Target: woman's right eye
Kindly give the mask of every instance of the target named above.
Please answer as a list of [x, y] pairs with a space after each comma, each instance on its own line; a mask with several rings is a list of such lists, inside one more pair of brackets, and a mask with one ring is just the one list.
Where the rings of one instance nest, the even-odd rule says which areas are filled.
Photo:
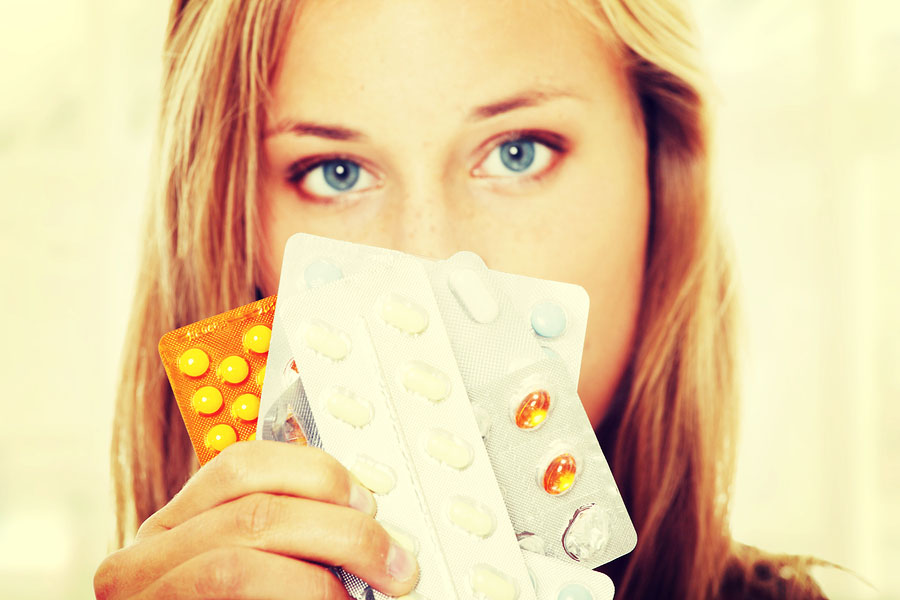
[[301, 193], [310, 200], [321, 202], [330, 202], [339, 200], [341, 196], [370, 189], [375, 178], [370, 172], [353, 160], [342, 158], [333, 158], [314, 162], [306, 166], [295, 166], [289, 180], [292, 184], [296, 185]]

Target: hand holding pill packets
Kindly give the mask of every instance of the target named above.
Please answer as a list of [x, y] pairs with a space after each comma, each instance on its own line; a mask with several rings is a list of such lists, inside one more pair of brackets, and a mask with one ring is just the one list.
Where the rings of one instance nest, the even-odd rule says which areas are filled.
[[[475, 254], [461, 253], [445, 261], [428, 261], [388, 250], [298, 234], [287, 245], [268, 352], [258, 427], [260, 439], [302, 440], [327, 450], [377, 497], [377, 519], [397, 542], [418, 556], [421, 572], [414, 598], [481, 598], [602, 599], [612, 597], [611, 581], [591, 569], [633, 549], [635, 533], [576, 393], [588, 300], [581, 287], [489, 271]], [[369, 588], [366, 578], [342, 573], [345, 588], [356, 598], [387, 597]], [[178, 401], [197, 449], [196, 405]]]

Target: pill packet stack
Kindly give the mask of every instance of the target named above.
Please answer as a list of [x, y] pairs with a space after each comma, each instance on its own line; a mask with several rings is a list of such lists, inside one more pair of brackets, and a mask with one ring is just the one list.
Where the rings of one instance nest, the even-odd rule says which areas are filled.
[[[551, 572], [557, 582], [571, 566], [588, 579], [606, 577], [588, 570], [632, 550], [637, 537], [575, 390], [585, 332], [588, 298], [582, 287], [490, 271], [476, 254], [461, 252], [445, 261], [431, 261], [388, 250], [300, 234], [291, 238], [286, 249], [273, 332], [271, 358], [284, 365], [295, 364], [296, 353], [305, 352], [297, 324], [282, 321], [282, 310], [290, 296], [302, 305], [331, 286], [356, 280], [361, 274], [370, 273], [385, 286], [384, 296], [370, 299], [372, 311], [384, 310], [386, 296], [397, 318], [422, 323], [421, 303], [411, 301], [411, 295], [388, 292], [392, 277], [387, 267], [403, 260], [415, 260], [425, 273], [455, 360], [508, 511], [521, 547], [556, 559], [534, 565], [525, 551], [532, 583]], [[296, 376], [290, 369], [270, 370], [263, 390], [262, 407], [268, 418], [260, 423], [262, 438], [276, 424], [284, 402], [278, 395]], [[341, 420], [328, 410], [328, 401], [311, 393], [300, 400], [293, 412], [318, 401], [325, 409], [303, 426], [315, 431], [322, 422]], [[523, 460], [510, 465], [510, 458], [528, 449], [534, 476], [522, 478]], [[523, 384], [553, 382], [552, 390], [537, 394], [521, 393]], [[594, 585], [594, 598], [603, 598], [604, 585]], [[545, 589], [539, 589], [538, 597], [557, 598]], [[288, 341], [294, 328], [294, 348]], [[348, 457], [345, 464], [352, 469], [352, 460]]]
[[[258, 435], [262, 438], [320, 446], [332, 453], [377, 494], [379, 519], [392, 536], [418, 556], [422, 575], [413, 597], [584, 599], [611, 599], [612, 583], [605, 575], [588, 569], [631, 551], [637, 538], [576, 393], [587, 312], [587, 296], [581, 287], [487, 270], [478, 255], [462, 252], [445, 261], [430, 261], [387, 250], [299, 234], [288, 243], [273, 322], [274, 296], [165, 335], [159, 349], [201, 464], [233, 440], [252, 439], [244, 419], [230, 424], [217, 422], [241, 411], [235, 405], [242, 385], [263, 383]], [[193, 396], [223, 358], [245, 357], [252, 371], [239, 383], [216, 379], [228, 398], [215, 412]], [[350, 574], [339, 574], [354, 598], [387, 598]], [[235, 429], [235, 437], [210, 438], [211, 422]], [[192, 365], [197, 349], [207, 354], [214, 369]], [[469, 494], [457, 481], [475, 463], [481, 468], [469, 472]], [[522, 559], [493, 560], [518, 555], [510, 550], [511, 539], [518, 539]], [[481, 492], [498, 486], [503, 498]], [[485, 474], [485, 450], [492, 470]], [[529, 463], [534, 475], [522, 477]]]

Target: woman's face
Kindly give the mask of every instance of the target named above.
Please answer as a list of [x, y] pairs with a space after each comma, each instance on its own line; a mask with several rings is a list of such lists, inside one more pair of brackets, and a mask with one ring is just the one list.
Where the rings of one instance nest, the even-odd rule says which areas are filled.
[[292, 234], [299, 231], [443, 259], [462, 249], [477, 252], [491, 269], [580, 284], [589, 292], [591, 304], [579, 392], [592, 423], [601, 420], [628, 359], [639, 306], [649, 212], [645, 139], [639, 112], [616, 56], [600, 44], [596, 34], [567, 8], [540, 0], [519, 0], [514, 3], [477, 0], [355, 0], [351, 2], [311, 0], [298, 11], [275, 78], [264, 144], [265, 161], [262, 215], [264, 234], [262, 288], [267, 295], [276, 293], [284, 245]]

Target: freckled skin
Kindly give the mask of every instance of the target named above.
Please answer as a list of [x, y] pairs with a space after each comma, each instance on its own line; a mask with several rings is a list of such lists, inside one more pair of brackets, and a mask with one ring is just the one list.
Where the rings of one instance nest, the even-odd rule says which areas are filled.
[[[632, 345], [641, 289], [649, 209], [644, 133], [622, 68], [589, 28], [566, 8], [538, 0], [520, 0], [514, 4], [476, 0], [353, 0], [321, 2], [312, 0], [297, 14], [273, 88], [268, 130], [287, 120], [340, 126], [365, 133], [366, 141], [333, 140], [287, 132], [268, 135], [264, 142], [265, 176], [261, 211], [264, 233], [261, 286], [266, 294], [276, 293], [284, 245], [289, 236], [299, 231], [438, 258], [466, 249], [478, 253], [492, 269], [581, 284], [592, 298], [579, 392], [594, 425], [604, 416]], [[487, 170], [490, 154], [499, 157], [500, 135], [520, 131], [553, 133], [566, 141], [562, 153], [550, 149], [551, 161], [522, 172]], [[337, 156], [357, 163], [369, 179], [347, 191], [328, 189], [319, 167], [300, 180], [291, 182], [291, 166], [302, 160]], [[539, 86], [569, 90], [575, 97], [557, 98], [474, 122], [465, 118], [474, 107], [493, 103]]]

